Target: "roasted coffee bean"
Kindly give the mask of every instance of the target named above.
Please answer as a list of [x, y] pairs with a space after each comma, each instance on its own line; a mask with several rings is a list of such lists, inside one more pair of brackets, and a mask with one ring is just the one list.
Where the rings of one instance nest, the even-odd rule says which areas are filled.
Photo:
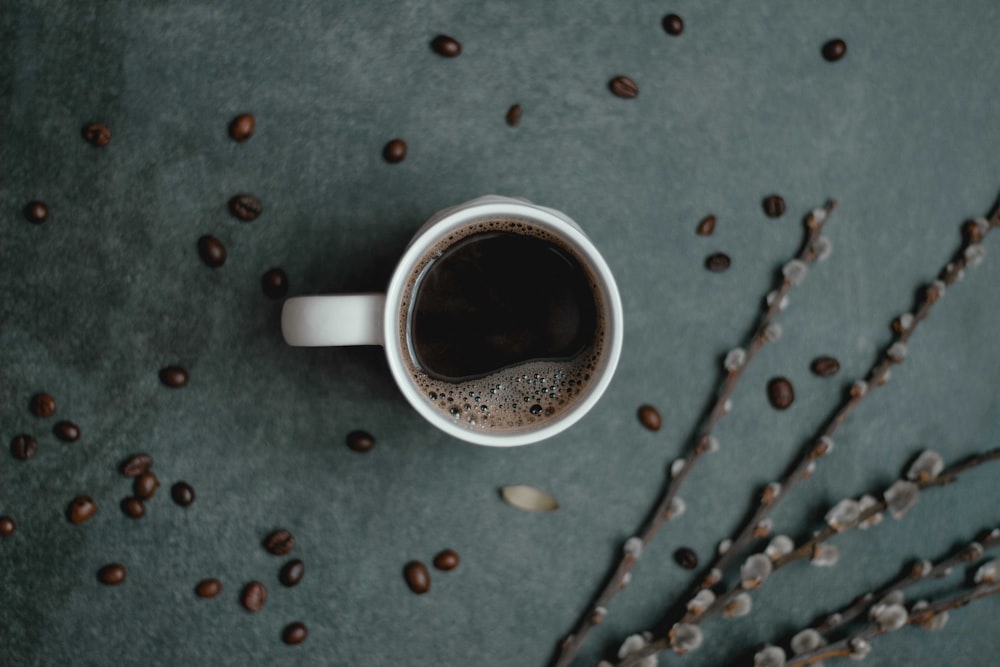
[[199, 238], [197, 245], [199, 256], [206, 265], [213, 268], [217, 268], [223, 266], [226, 260], [227, 254], [225, 246], [220, 240], [213, 236], [209, 235], [205, 235]]
[[96, 505], [92, 498], [85, 495], [81, 495], [76, 497], [72, 500], [67, 508], [66, 513], [67, 519], [73, 524], [78, 525], [86, 522], [96, 513]]
[[136, 519], [144, 517], [145, 512], [145, 504], [141, 499], [133, 496], [130, 496], [122, 499], [120, 506], [124, 514], [130, 518]]
[[153, 460], [152, 456], [146, 453], [137, 453], [132, 455], [120, 464], [120, 471], [122, 475], [128, 478], [132, 478], [137, 477], [151, 468], [153, 464]]
[[730, 268], [731, 260], [727, 254], [721, 252], [717, 252], [707, 257], [705, 261], [705, 266], [709, 271], [720, 273], [725, 271]]
[[238, 194], [230, 199], [228, 205], [232, 215], [242, 221], [247, 222], [253, 221], [259, 217], [262, 212], [262, 202], [256, 197], [249, 194]]
[[229, 128], [229, 133], [232, 139], [238, 142], [243, 142], [250, 138], [253, 134], [255, 129], [255, 119], [253, 115], [247, 113], [236, 116], [231, 122]]
[[433, 560], [434, 567], [443, 571], [449, 571], [458, 567], [460, 563], [460, 557], [458, 553], [451, 549], [445, 549], [438, 553]]
[[0, 517], [0, 538], [5, 538], [12, 534], [16, 529], [16, 523], [12, 517], [5, 515]]
[[613, 94], [619, 97], [628, 99], [637, 97], [639, 93], [639, 89], [635, 81], [625, 75], [621, 75], [613, 78], [609, 83], [609, 87]]
[[159, 375], [162, 384], [170, 388], [181, 388], [187, 385], [189, 378], [188, 372], [183, 367], [177, 366], [169, 366], [160, 370]]
[[222, 590], [222, 584], [218, 579], [212, 578], [208, 578], [199, 582], [195, 588], [195, 592], [198, 597], [205, 598], [214, 598], [219, 595]]
[[813, 373], [818, 376], [824, 378], [834, 376], [840, 369], [840, 365], [838, 360], [831, 356], [822, 356], [813, 360], [810, 366]]
[[674, 560], [684, 569], [692, 570], [697, 567], [699, 561], [696, 553], [691, 548], [685, 547], [681, 547], [674, 552]]
[[522, 108], [520, 104], [513, 104], [508, 110], [505, 117], [506, 122], [509, 126], [514, 127], [518, 126], [520, 124], [522, 115]]
[[404, 577], [407, 584], [411, 591], [417, 594], [423, 594], [429, 591], [431, 587], [431, 581], [430, 574], [426, 565], [419, 561], [409, 561], [404, 568]]
[[677, 14], [667, 14], [662, 21], [662, 28], [669, 34], [675, 36], [679, 35], [683, 32], [684, 26], [683, 20]]
[[714, 232], [717, 220], [715, 215], [709, 214], [700, 221], [696, 229], [696, 233], [701, 236], [711, 236]]
[[185, 481], [180, 481], [171, 486], [171, 495], [174, 502], [178, 505], [184, 507], [190, 506], [195, 500], [195, 493], [193, 487]]
[[82, 127], [82, 134], [87, 142], [96, 147], [101, 147], [107, 145], [111, 139], [111, 132], [107, 125], [99, 123], [90, 123]]
[[652, 405], [644, 404], [638, 410], [638, 417], [641, 424], [646, 428], [652, 431], [659, 431], [661, 427], [662, 421], [660, 413]]
[[124, 582], [126, 578], [126, 570], [123, 564], [117, 563], [111, 563], [101, 568], [98, 573], [98, 580], [105, 585], [114, 586], [118, 585]]
[[154, 473], [148, 470], [136, 477], [133, 486], [133, 492], [136, 497], [142, 500], [148, 500], [155, 494], [160, 484], [158, 479]]
[[348, 434], [346, 440], [347, 446], [351, 449], [358, 452], [369, 452], [375, 445], [375, 438], [368, 432], [361, 430], [356, 430]]
[[286, 555], [292, 551], [295, 545], [295, 540], [293, 535], [287, 529], [280, 529], [274, 531], [264, 538], [263, 545], [267, 551], [274, 555], [282, 556]]
[[286, 626], [282, 633], [282, 641], [288, 645], [297, 645], [302, 643], [307, 638], [308, 634], [306, 626], [300, 622], [293, 622]]
[[272, 299], [280, 299], [287, 295], [289, 288], [289, 282], [288, 277], [285, 271], [279, 267], [275, 267], [264, 273], [261, 278], [261, 283], [262, 289], [266, 296]]
[[841, 60], [846, 54], [847, 46], [843, 39], [836, 38], [828, 41], [824, 44], [821, 50], [823, 58], [829, 62], [835, 62]]
[[392, 164], [398, 163], [403, 161], [407, 154], [407, 143], [399, 137], [388, 142], [383, 149], [383, 158], [388, 162]]
[[51, 396], [45, 393], [37, 393], [30, 400], [29, 407], [30, 411], [36, 416], [42, 418], [46, 418], [52, 416], [56, 410], [56, 406], [55, 399]]
[[67, 442], [75, 442], [80, 438], [81, 434], [79, 427], [72, 422], [64, 420], [57, 422], [53, 428], [54, 435], [60, 440]]
[[31, 435], [23, 434], [13, 438], [10, 444], [10, 450], [13, 457], [21, 461], [26, 461], [33, 458], [36, 454], [37, 450], [37, 441]]
[[460, 55], [462, 48], [460, 43], [453, 38], [445, 35], [438, 35], [431, 41], [430, 46], [435, 53], [444, 57], [453, 58]]
[[298, 559], [293, 559], [284, 565], [279, 572], [279, 580], [281, 584], [287, 587], [291, 587], [297, 585], [301, 580], [304, 575], [304, 563]]
[[776, 194], [772, 194], [765, 198], [762, 203], [763, 209], [767, 216], [773, 218], [778, 218], [784, 214], [786, 207], [784, 199], [780, 196]]
[[250, 612], [257, 612], [263, 607], [267, 599], [267, 591], [264, 585], [257, 581], [252, 581], [247, 584], [243, 590], [241, 601], [243, 606]]
[[24, 215], [28, 221], [36, 224], [40, 224], [46, 221], [48, 214], [48, 207], [44, 202], [38, 201], [31, 201], [24, 207]]
[[775, 377], [770, 380], [767, 385], [767, 396], [769, 401], [774, 408], [778, 410], [784, 410], [791, 406], [795, 398], [793, 385], [786, 377]]

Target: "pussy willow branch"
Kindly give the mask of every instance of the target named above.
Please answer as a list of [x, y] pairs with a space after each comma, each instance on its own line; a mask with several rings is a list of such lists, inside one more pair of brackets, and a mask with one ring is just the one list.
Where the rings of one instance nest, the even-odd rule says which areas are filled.
[[[787, 277], [783, 277], [745, 348], [745, 355], [741, 363], [727, 372], [718, 391], [715, 402], [697, 431], [680, 471], [673, 475], [668, 474], [665, 484], [645, 523], [636, 535], [641, 541], [641, 547], [648, 545], [662, 525], [673, 517], [672, 504], [685, 480], [696, 462], [711, 449], [710, 444], [714, 428], [726, 414], [728, 401], [745, 369], [763, 346], [769, 342], [767, 334], [768, 329], [784, 306], [785, 300], [795, 283]], [[623, 552], [600, 591], [578, 621], [576, 626], [560, 645], [553, 667], [565, 667], [569, 665], [585, 641], [590, 631], [603, 620], [607, 607], [618, 592], [627, 584], [630, 572], [641, 554], [641, 548], [636, 552]], [[836, 201], [831, 200], [820, 210], [822, 214], [810, 213], [805, 220], [806, 233], [801, 248], [794, 258], [808, 266], [820, 258], [814, 242], [820, 238], [823, 227], [836, 207]]]

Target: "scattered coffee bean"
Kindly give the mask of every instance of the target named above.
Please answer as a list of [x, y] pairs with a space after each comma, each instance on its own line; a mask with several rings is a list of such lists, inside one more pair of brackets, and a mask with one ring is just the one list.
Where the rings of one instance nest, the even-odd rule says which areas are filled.
[[409, 561], [404, 568], [404, 578], [410, 590], [416, 594], [423, 594], [429, 591], [431, 587], [431, 583], [430, 574], [426, 565], [419, 561]]
[[430, 46], [435, 53], [444, 57], [453, 58], [460, 55], [462, 47], [458, 41], [451, 37], [444, 35], [438, 35], [431, 41]]
[[138, 497], [131, 496], [122, 499], [120, 506], [124, 514], [130, 518], [134, 519], [138, 519], [143, 517], [145, 513], [145, 503]]
[[267, 591], [264, 585], [257, 581], [252, 581], [247, 584], [243, 590], [241, 601], [243, 606], [250, 612], [257, 612], [263, 607], [267, 599]]
[[137, 453], [132, 455], [120, 464], [120, 471], [123, 476], [129, 478], [137, 477], [151, 468], [153, 464], [153, 460], [152, 456], [146, 453]]
[[772, 194], [765, 198], [762, 203], [763, 209], [767, 216], [773, 218], [778, 218], [784, 214], [786, 207], [784, 199], [780, 196], [776, 194]]
[[836, 38], [828, 41], [824, 44], [821, 50], [823, 58], [829, 62], [835, 62], [841, 60], [846, 54], [847, 46], [843, 39]]
[[656, 408], [648, 404], [643, 404], [638, 410], [638, 417], [641, 424], [650, 431], [659, 431], [662, 423], [661, 415]]
[[279, 580], [281, 584], [287, 587], [291, 587], [297, 585], [301, 580], [304, 575], [304, 563], [298, 559], [293, 559], [283, 566], [279, 573]]
[[263, 545], [267, 551], [274, 555], [282, 556], [286, 555], [292, 551], [295, 545], [295, 540], [292, 534], [287, 529], [280, 529], [272, 532], [263, 540]]
[[205, 235], [199, 238], [197, 245], [199, 256], [206, 265], [213, 268], [217, 268], [223, 266], [226, 260], [227, 254], [225, 246], [220, 240], [213, 236], [209, 235]]
[[162, 384], [170, 388], [181, 388], [187, 385], [189, 378], [188, 372], [183, 367], [177, 366], [169, 366], [160, 370], [159, 375]]
[[522, 115], [522, 108], [520, 104], [513, 104], [508, 110], [505, 117], [507, 124], [511, 127], [515, 127], [520, 124]]
[[96, 513], [96, 505], [92, 498], [85, 495], [81, 495], [76, 497], [72, 500], [67, 508], [66, 513], [67, 519], [73, 524], [78, 525], [86, 522]]
[[72, 422], [64, 420], [57, 422], [53, 428], [54, 435], [60, 440], [67, 442], [75, 442], [80, 438], [81, 434], [79, 427]]
[[266, 296], [272, 299], [280, 299], [287, 295], [289, 288], [289, 282], [288, 277], [285, 271], [278, 266], [269, 270], [262, 275], [261, 282], [262, 289]]
[[375, 445], [375, 438], [368, 432], [361, 430], [356, 430], [348, 434], [346, 440], [347, 446], [351, 449], [358, 452], [369, 452]]
[[87, 142], [96, 147], [102, 147], [108, 144], [111, 139], [111, 132], [107, 125], [99, 123], [90, 123], [82, 127], [82, 134]]
[[51, 396], [45, 393], [37, 393], [30, 399], [29, 408], [31, 413], [40, 418], [46, 418], [52, 416], [56, 410], [56, 406], [55, 399]]
[[242, 221], [247, 222], [253, 221], [259, 217], [262, 212], [262, 202], [256, 197], [249, 194], [238, 194], [230, 199], [228, 205], [232, 215]]
[[105, 585], [114, 586], [118, 585], [125, 581], [126, 577], [126, 569], [122, 564], [116, 563], [111, 563], [101, 568], [98, 573], [98, 580]]
[[392, 165], [403, 161], [407, 154], [407, 143], [399, 137], [388, 142], [383, 149], [383, 158]]
[[445, 549], [438, 553], [433, 560], [434, 567], [443, 571], [449, 571], [458, 567], [460, 563], [460, 557], [458, 553], [451, 549]]
[[767, 385], [767, 396], [769, 401], [774, 408], [778, 410], [784, 410], [791, 406], [795, 398], [793, 386], [787, 378], [783, 377], [775, 377], [770, 380]]
[[135, 478], [133, 485], [133, 492], [136, 497], [142, 500], [148, 500], [155, 494], [160, 484], [158, 479], [154, 473], [147, 470]]
[[306, 626], [300, 622], [293, 622], [286, 626], [282, 633], [282, 641], [288, 645], [297, 645], [302, 643], [307, 638], [308, 634]]
[[174, 502], [178, 505], [184, 507], [190, 506], [195, 500], [195, 493], [193, 487], [185, 481], [180, 481], [171, 486], [171, 495]]
[[708, 256], [705, 261], [705, 266], [709, 271], [720, 273], [729, 269], [731, 265], [731, 259], [727, 254], [720, 252]]
[[44, 202], [38, 201], [31, 201], [24, 207], [24, 215], [28, 221], [36, 224], [40, 224], [46, 221], [48, 214], [48, 207]]
[[696, 229], [696, 233], [701, 236], [711, 236], [714, 232], [717, 220], [715, 215], [709, 214], [700, 221]]
[[237, 116], [231, 122], [229, 128], [230, 137], [237, 142], [243, 142], [250, 138], [253, 134], [255, 129], [255, 117], [251, 114], [246, 113]]
[[5, 538], [11, 535], [16, 529], [16, 523], [13, 518], [7, 515], [0, 516], [0, 537]]
[[674, 558], [678, 565], [685, 569], [692, 570], [697, 567], [699, 561], [696, 552], [690, 548], [686, 547], [681, 547], [674, 552]]
[[673, 36], [678, 36], [683, 32], [684, 26], [683, 20], [677, 14], [667, 14], [662, 21], [662, 27], [667, 33]]
[[21, 461], [26, 461], [33, 458], [36, 454], [37, 450], [37, 441], [31, 435], [23, 434], [13, 438], [10, 444], [10, 450], [13, 457]]
[[818, 376], [824, 378], [834, 376], [840, 369], [840, 365], [838, 360], [831, 356], [822, 356], [813, 360], [810, 367], [813, 373]]
[[639, 93], [639, 89], [636, 83], [631, 78], [621, 75], [613, 78], [609, 83], [609, 87], [613, 94], [621, 98], [631, 99], [637, 97]]
[[212, 578], [208, 578], [201, 581], [196, 585], [195, 590], [197, 596], [206, 599], [214, 598], [219, 595], [222, 590], [222, 584], [218, 579]]

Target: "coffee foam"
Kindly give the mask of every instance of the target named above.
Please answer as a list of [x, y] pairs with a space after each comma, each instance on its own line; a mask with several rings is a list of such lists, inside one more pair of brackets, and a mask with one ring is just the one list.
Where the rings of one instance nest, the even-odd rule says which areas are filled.
[[[547, 425], [578, 403], [587, 395], [601, 365], [605, 347], [606, 306], [600, 294], [599, 284], [586, 260], [560, 237], [524, 218], [504, 216], [484, 218], [468, 223], [435, 244], [413, 267], [401, 300], [398, 336], [407, 373], [425, 401], [454, 422], [472, 430], [505, 431], [532, 430]], [[484, 232], [503, 232], [535, 237], [550, 242], [576, 258], [586, 273], [593, 293], [597, 316], [593, 342], [573, 359], [562, 361], [529, 361], [514, 365], [473, 380], [450, 382], [431, 377], [419, 367], [409, 343], [409, 318], [415, 288], [426, 267], [462, 238]]]

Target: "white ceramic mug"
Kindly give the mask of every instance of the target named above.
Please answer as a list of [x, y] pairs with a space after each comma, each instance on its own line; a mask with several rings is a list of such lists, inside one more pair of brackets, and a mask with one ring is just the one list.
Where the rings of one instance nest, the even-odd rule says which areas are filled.
[[[433, 425], [462, 440], [489, 446], [513, 446], [537, 442], [569, 428], [592, 408], [609, 385], [621, 354], [623, 330], [621, 299], [609, 267], [579, 226], [563, 213], [520, 199], [489, 195], [437, 212], [417, 231], [397, 265], [386, 292], [288, 298], [282, 310], [282, 330], [286, 343], [297, 346], [383, 345], [394, 379], [410, 404]], [[546, 418], [528, 418], [522, 427], [494, 428], [488, 420], [476, 420], [472, 412], [457, 417], [445, 402], [445, 396], [428, 395], [407, 344], [409, 309], [403, 305], [411, 299], [420, 270], [432, 261], [434, 249], [487, 220], [518, 219], [545, 233], [569, 249], [591, 278], [598, 308], [600, 347], [585, 382], [569, 382], [569, 397], [564, 408]], [[524, 374], [525, 383], [537, 380], [556, 381]], [[458, 406], [477, 400], [458, 395]]]

